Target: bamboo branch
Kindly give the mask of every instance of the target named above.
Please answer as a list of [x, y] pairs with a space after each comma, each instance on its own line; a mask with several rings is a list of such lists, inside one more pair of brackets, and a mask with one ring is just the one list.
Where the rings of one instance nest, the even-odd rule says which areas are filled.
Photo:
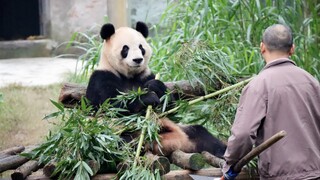
[[[192, 105], [207, 99], [209, 99], [220, 94], [224, 93], [233, 89], [241, 86], [244, 85], [253, 79], [255, 77], [251, 77], [251, 78], [245, 80], [220, 90], [198, 98], [190, 101], [189, 100], [188, 105]], [[178, 106], [168, 111], [164, 112], [159, 115], [159, 117], [163, 117], [174, 112], [178, 110], [181, 106]]]
[[[138, 141], [138, 146], [136, 151], [135, 160], [133, 166], [135, 167], [137, 164], [137, 162], [139, 158], [141, 151], [143, 142], [145, 138], [146, 129], [145, 125], [142, 129], [140, 136], [139, 143]], [[152, 106], [150, 105], [148, 105], [145, 118], [147, 121], [150, 117], [150, 114], [152, 110]], [[157, 73], [155, 78], [156, 80], [159, 79], [159, 73]]]

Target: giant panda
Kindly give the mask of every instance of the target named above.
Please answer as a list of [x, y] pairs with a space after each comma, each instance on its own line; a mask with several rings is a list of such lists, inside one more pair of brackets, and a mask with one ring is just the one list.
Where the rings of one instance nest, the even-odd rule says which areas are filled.
[[[148, 63], [152, 53], [151, 47], [146, 40], [148, 36], [148, 28], [144, 22], [137, 22], [135, 29], [127, 27], [121, 27], [116, 30], [112, 24], [106, 24], [102, 26], [100, 33], [103, 43], [100, 60], [98, 67], [91, 75], [87, 89], [86, 97], [93, 106], [98, 107], [106, 100], [117, 96], [122, 92], [126, 92], [130, 90], [135, 90], [139, 88], [146, 88], [147, 92], [140, 99], [126, 105], [130, 113], [138, 113], [144, 110], [149, 105], [156, 106], [160, 103], [160, 99], [166, 92], [166, 87], [164, 83], [155, 79], [155, 77], [148, 67]], [[203, 127], [199, 125], [180, 125], [173, 122], [167, 118], [159, 119], [161, 130], [159, 134], [161, 144], [153, 143], [150, 149], [154, 154], [160, 154], [168, 156], [175, 150], [179, 149], [186, 152], [198, 152], [207, 151], [216, 156], [222, 158], [226, 147], [226, 145], [212, 135]]]

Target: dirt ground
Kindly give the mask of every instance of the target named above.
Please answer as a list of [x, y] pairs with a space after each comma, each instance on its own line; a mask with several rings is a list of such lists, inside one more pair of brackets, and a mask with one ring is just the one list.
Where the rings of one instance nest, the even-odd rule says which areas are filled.
[[0, 112], [0, 135], [1, 139], [0, 144], [0, 150], [15, 146], [22, 146], [34, 145], [43, 141], [45, 137], [48, 133], [49, 129], [53, 128], [53, 123], [57, 120], [42, 120], [45, 116], [58, 110], [50, 103], [50, 99], [57, 101], [61, 85], [53, 85], [41, 87], [31, 87], [11, 86], [4, 88], [0, 89], [0, 91], [4, 97], [4, 102], [1, 103]]
[[0, 150], [19, 145], [33, 145], [42, 141], [53, 126], [52, 122], [42, 120], [45, 116], [58, 110], [50, 103], [50, 99], [57, 101], [63, 83], [68, 81], [68, 79], [79, 67], [76, 59], [56, 58], [45, 57], [43, 58], [30, 58], [8, 59], [0, 59], [0, 93], [3, 97], [3, 102], [0, 102]]

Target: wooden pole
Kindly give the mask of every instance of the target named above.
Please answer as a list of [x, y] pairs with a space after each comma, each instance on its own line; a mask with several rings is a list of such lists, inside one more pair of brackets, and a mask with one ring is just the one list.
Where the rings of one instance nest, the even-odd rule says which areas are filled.
[[128, 26], [127, 8], [127, 0], [107, 0], [107, 14], [109, 18], [110, 23], [114, 24], [114, 25], [116, 29], [120, 27]]
[[236, 172], [240, 172], [243, 166], [247, 164], [251, 160], [255, 157], [257, 156], [266, 149], [268, 148], [281, 139], [286, 135], [286, 132], [283, 130], [274, 135], [258, 146], [250, 151], [249, 153], [242, 158], [234, 165], [233, 170]]

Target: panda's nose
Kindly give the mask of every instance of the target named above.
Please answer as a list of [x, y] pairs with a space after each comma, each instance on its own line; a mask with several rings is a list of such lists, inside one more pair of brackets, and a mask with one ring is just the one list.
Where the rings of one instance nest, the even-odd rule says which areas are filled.
[[143, 58], [136, 58], [132, 60], [134, 61], [134, 62], [138, 64], [140, 64], [143, 60]]

